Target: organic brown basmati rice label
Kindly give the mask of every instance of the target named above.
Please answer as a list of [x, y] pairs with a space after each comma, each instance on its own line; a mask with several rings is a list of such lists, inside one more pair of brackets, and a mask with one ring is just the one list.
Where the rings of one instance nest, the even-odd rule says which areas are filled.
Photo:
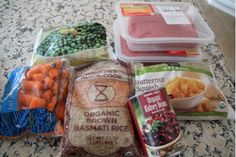
[[85, 152], [89, 154], [104, 156], [114, 156], [115, 153], [119, 152], [119, 156], [125, 156], [126, 153], [130, 153], [134, 156], [138, 156], [137, 150], [133, 149], [134, 143], [134, 133], [129, 110], [127, 104], [128, 98], [130, 95], [131, 91], [129, 79], [126, 69], [119, 64], [112, 62], [102, 62], [105, 64], [98, 63], [89, 67], [85, 70], [79, 71], [76, 74], [76, 78], [72, 86], [72, 91], [69, 96], [71, 98], [67, 103], [67, 115], [65, 141], [69, 144], [71, 148], [78, 148], [78, 151]]

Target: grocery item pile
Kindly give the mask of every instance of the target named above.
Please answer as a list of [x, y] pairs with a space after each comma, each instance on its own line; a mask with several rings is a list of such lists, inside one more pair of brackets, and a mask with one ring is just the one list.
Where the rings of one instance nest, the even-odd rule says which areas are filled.
[[[160, 2], [117, 2], [115, 9], [118, 17], [113, 23], [115, 41], [114, 54], [108, 51], [109, 45], [106, 34], [106, 28], [98, 22], [81, 22], [74, 25], [43, 29], [37, 35], [32, 56], [31, 65], [15, 69], [9, 74], [2, 93], [0, 108], [0, 139], [16, 139], [29, 134], [38, 134], [46, 136], [62, 136], [60, 156], [99, 157], [137, 157], [141, 156], [156, 157], [179, 155], [185, 149], [185, 145], [182, 141], [182, 134], [177, 120], [218, 120], [227, 118], [230, 107], [225, 97], [219, 88], [213, 74], [208, 65], [200, 63], [202, 55], [200, 48], [202, 44], [210, 42], [214, 39], [214, 35], [194, 6], [188, 3]], [[116, 59], [110, 59], [115, 53]]]

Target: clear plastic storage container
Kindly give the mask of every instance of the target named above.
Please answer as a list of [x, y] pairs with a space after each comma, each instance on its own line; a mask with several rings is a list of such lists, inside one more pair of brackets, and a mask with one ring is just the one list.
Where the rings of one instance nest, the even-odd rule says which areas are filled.
[[213, 33], [199, 13], [196, 8], [189, 3], [179, 2], [131, 2], [133, 1], [123, 2], [121, 1], [116, 4], [116, 12], [118, 16], [119, 26], [121, 30], [122, 37], [126, 40], [129, 48], [134, 51], [151, 51], [174, 50], [198, 48], [202, 44], [210, 42], [214, 40], [214, 35]]
[[180, 61], [189, 62], [197, 62], [201, 60], [202, 58], [202, 54], [200, 49], [190, 51], [188, 50], [180, 50], [172, 51], [174, 50], [168, 51], [145, 51], [139, 52], [133, 51], [129, 49], [127, 43], [121, 35], [120, 33], [120, 29], [117, 20], [115, 20], [113, 24], [113, 30], [115, 37], [115, 53], [118, 59], [119, 59], [126, 62], [132, 62], [136, 61], [141, 62], [182, 62]]

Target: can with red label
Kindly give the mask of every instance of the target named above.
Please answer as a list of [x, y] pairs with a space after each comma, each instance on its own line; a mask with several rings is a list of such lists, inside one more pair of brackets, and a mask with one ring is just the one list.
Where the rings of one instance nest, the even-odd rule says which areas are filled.
[[152, 91], [147, 92], [139, 95], [136, 95], [130, 98], [128, 103], [137, 129], [144, 153], [147, 157], [159, 157], [166, 156], [174, 154], [175, 155], [180, 154], [184, 148], [183, 144], [180, 142], [181, 138], [181, 134], [179, 125], [172, 107], [170, 106], [167, 94], [165, 88], [160, 88], [160, 89]]

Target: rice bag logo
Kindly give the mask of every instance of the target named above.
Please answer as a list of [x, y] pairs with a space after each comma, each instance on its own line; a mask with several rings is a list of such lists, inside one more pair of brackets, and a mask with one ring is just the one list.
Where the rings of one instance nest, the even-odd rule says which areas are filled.
[[112, 86], [109, 86], [100, 84], [96, 84], [96, 85], [91, 86], [89, 90], [88, 91], [88, 97], [91, 102], [96, 104], [97, 103], [102, 103], [111, 101], [115, 96], [115, 91]]
[[158, 91], [148, 92], [144, 94], [139, 96], [138, 99], [142, 107], [143, 112], [145, 117], [149, 117], [153, 115], [153, 114], [160, 113], [165, 111], [169, 111], [169, 107], [168, 105], [167, 98], [163, 90], [156, 90]]

